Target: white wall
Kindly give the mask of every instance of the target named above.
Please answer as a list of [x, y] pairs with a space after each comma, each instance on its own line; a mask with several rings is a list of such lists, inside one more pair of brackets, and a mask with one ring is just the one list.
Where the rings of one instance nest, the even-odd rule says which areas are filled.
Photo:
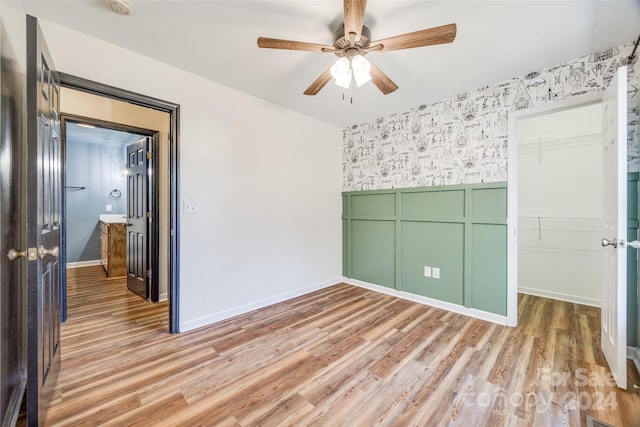
[[181, 214], [180, 264], [180, 323], [182, 331], [339, 281], [341, 274], [341, 129], [212, 82], [176, 68], [46, 21], [39, 21], [57, 68], [67, 73], [180, 104], [180, 190], [182, 200], [195, 204], [197, 214]]
[[516, 125], [518, 145], [518, 287], [520, 292], [597, 306], [601, 304], [601, 289], [602, 275], [600, 245], [602, 206], [602, 181], [601, 124], [602, 120], [601, 103], [580, 107], [518, 120]]

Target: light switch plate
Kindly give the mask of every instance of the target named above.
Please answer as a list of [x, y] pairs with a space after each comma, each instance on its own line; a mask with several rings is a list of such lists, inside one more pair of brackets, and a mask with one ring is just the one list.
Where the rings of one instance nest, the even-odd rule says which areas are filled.
[[440, 268], [436, 267], [433, 267], [432, 270], [432, 277], [435, 279], [439, 279], [440, 277]]

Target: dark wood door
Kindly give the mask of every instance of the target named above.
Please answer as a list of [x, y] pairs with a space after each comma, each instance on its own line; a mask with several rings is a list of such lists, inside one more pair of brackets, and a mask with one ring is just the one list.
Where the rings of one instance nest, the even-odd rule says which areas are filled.
[[127, 285], [129, 289], [144, 298], [149, 298], [148, 273], [148, 208], [148, 168], [149, 164], [147, 154], [149, 152], [150, 138], [146, 137], [127, 147], [127, 164], [128, 168], [127, 175], [128, 182], [127, 192]]
[[20, 63], [10, 50], [4, 49], [1, 57], [0, 141], [0, 237], [0, 306], [0, 426], [12, 425], [18, 414], [26, 384], [26, 356], [24, 294], [24, 285], [26, 270], [26, 245], [24, 203], [24, 193], [22, 188], [24, 121], [24, 76], [25, 70], [20, 67]]
[[61, 217], [61, 173], [59, 103], [59, 79], [36, 19], [28, 15], [27, 20], [27, 151], [26, 173], [27, 217], [27, 246], [37, 248], [36, 260], [27, 264], [27, 348], [28, 352], [27, 391], [27, 421], [30, 426], [42, 425], [57, 377], [60, 365], [60, 269], [59, 256]]

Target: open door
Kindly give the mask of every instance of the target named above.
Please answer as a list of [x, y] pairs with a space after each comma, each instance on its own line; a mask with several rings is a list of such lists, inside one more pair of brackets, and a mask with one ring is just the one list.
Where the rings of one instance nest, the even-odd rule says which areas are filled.
[[27, 351], [27, 421], [29, 426], [43, 425], [60, 366], [60, 269], [59, 256], [61, 217], [61, 174], [59, 100], [59, 79], [36, 19], [27, 15], [27, 68], [26, 73], [27, 99], [27, 151], [25, 192], [27, 200], [27, 259]]
[[618, 386], [625, 390], [627, 386], [626, 354], [627, 314], [626, 254], [627, 214], [627, 75], [627, 67], [621, 67], [612, 80], [603, 98], [603, 154], [604, 164], [603, 173], [604, 177], [603, 190], [603, 292], [601, 316], [601, 344], [603, 352]]
[[150, 297], [148, 274], [148, 248], [148, 236], [149, 232], [148, 221], [150, 215], [148, 209], [148, 172], [149, 162], [148, 156], [151, 137], [146, 137], [127, 147], [127, 272], [127, 287], [135, 293], [146, 299]]
[[[26, 251], [25, 214], [23, 171], [24, 127], [24, 69], [20, 66], [15, 53], [5, 48], [5, 26], [0, 24], [3, 35], [0, 64], [0, 234], [0, 308], [0, 426], [15, 425], [20, 409], [26, 386], [26, 357], [25, 304], [24, 284], [26, 280]], [[24, 37], [23, 29], [19, 34]]]

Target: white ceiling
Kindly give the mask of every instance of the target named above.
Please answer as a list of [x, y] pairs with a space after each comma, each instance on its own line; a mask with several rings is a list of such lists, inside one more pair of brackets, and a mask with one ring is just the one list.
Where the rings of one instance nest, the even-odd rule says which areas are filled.
[[340, 127], [361, 123], [392, 113], [435, 102], [466, 91], [502, 81], [617, 45], [635, 41], [640, 33], [640, 0], [461, 1], [389, 0], [368, 2], [365, 24], [370, 28], [373, 40], [455, 22], [458, 28], [457, 39], [451, 44], [367, 55], [401, 88], [386, 97], [371, 82], [346, 94], [353, 97], [353, 105], [342, 100], [342, 90], [330, 82], [317, 96], [304, 96], [303, 91], [336, 60], [334, 55], [308, 52], [259, 49], [255, 43], [258, 35], [332, 45], [332, 31], [342, 23], [342, 0], [247, 1], [132, 0], [133, 14], [125, 18], [112, 12], [106, 0], [22, 0], [25, 12], [107, 41]]
[[67, 122], [65, 136], [67, 144], [83, 143], [90, 144], [98, 144], [124, 148], [129, 144], [141, 139], [141, 135], [121, 131], [98, 127], [92, 128], [81, 126], [73, 122]]

